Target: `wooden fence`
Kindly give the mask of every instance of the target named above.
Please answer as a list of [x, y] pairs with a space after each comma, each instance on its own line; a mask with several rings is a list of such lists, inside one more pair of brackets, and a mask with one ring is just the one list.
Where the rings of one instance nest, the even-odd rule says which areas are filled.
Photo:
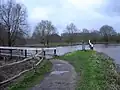
[[[1, 82], [0, 81], [0, 85], [2, 85], [6, 83], [10, 82], [20, 76], [26, 72], [27, 72], [35, 68], [37, 67], [35, 66], [37, 66], [45, 59], [46, 51], [48, 50], [52, 50], [54, 54], [50, 54], [52, 55], [56, 55], [56, 49], [54, 48], [48, 49], [50, 48], [43, 48], [45, 49], [37, 48], [30, 48], [16, 47], [0, 47], [0, 50], [6, 49], [7, 50], [11, 50], [9, 49], [14, 50], [21, 50], [19, 51], [23, 50], [21, 51], [26, 50], [26, 51], [29, 50], [35, 50], [36, 52], [36, 54], [28, 57], [26, 55], [28, 54], [25, 54], [25, 56], [26, 58], [20, 61], [16, 62], [15, 62], [1, 66], [0, 67], [0, 71], [7, 69], [5, 70], [9, 69], [8, 70], [10, 69], [11, 71], [9, 72], [13, 72], [12, 71], [10, 68], [12, 67], [12, 69], [16, 69], [17, 66], [24, 64], [27, 62], [27, 64], [30, 63], [29, 69], [27, 66], [27, 69], [22, 70], [24, 71], [21, 71], [13, 76], [9, 77]], [[0, 55], [2, 54], [1, 52]], [[31, 63], [32, 61], [32, 65]]]
[[39, 51], [44, 50], [45, 51], [50, 50], [54, 50], [54, 54], [56, 54], [56, 48], [37, 48], [23, 47], [0, 47], [0, 55], [10, 56], [12, 59], [13, 56], [26, 58], [31, 56], [31, 52], [30, 54], [29, 51], [34, 51], [35, 53], [33, 54], [37, 54]]

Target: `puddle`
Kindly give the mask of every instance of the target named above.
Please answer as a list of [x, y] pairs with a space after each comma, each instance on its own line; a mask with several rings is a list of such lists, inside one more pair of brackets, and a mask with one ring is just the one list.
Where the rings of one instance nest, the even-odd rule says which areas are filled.
[[58, 75], [69, 72], [70, 71], [54, 71], [50, 73], [53, 74]]
[[55, 64], [58, 66], [64, 65], [62, 64]]

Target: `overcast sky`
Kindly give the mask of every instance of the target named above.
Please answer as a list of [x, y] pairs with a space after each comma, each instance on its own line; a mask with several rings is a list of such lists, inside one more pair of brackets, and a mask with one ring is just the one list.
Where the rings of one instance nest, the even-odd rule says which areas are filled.
[[17, 2], [21, 2], [24, 3], [28, 10], [29, 21], [32, 27], [34, 27], [38, 21], [39, 23], [41, 19], [42, 20], [51, 20], [53, 23], [58, 29], [60, 33], [63, 31], [66, 25], [72, 22], [76, 25], [79, 29], [86, 28], [90, 30], [94, 29], [98, 29], [103, 25], [105, 24], [113, 26], [116, 31], [120, 32], [120, 1], [118, 0], [17, 0]]

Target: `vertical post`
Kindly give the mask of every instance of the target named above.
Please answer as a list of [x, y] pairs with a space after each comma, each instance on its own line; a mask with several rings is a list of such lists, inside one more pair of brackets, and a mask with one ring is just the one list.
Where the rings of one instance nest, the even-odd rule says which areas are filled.
[[18, 50], [20, 51], [19, 56], [20, 54], [19, 58], [24, 58], [21, 56], [24, 56], [23, 51], [22, 49]]
[[12, 59], [12, 49], [10, 49], [10, 59]]
[[56, 53], [56, 49], [54, 49], [54, 56], [58, 55]]
[[91, 50], [93, 50], [93, 46], [91, 46]]
[[27, 56], [27, 50], [25, 50], [25, 59]]
[[36, 48], [36, 53], [37, 55], [38, 51]]
[[21, 48], [21, 55], [23, 55], [23, 50]]
[[85, 45], [83, 40], [82, 43], [82, 50], [85, 50]]
[[0, 60], [2, 57], [1, 52], [1, 48], [0, 51]]
[[46, 54], [44, 49], [43, 52], [43, 57], [45, 60], [45, 54]]
[[93, 50], [93, 46], [94, 47], [90, 40], [89, 41], [89, 46], [91, 50]]
[[0, 56], [1, 54], [1, 48], [0, 50]]

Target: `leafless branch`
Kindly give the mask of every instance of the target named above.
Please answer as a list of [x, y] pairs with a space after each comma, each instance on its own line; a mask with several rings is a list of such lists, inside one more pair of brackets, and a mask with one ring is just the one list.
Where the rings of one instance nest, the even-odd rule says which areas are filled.
[[22, 34], [26, 33], [25, 32], [24, 28], [25, 29], [27, 28], [25, 28], [27, 25], [27, 14], [26, 9], [22, 4], [18, 4], [15, 2], [13, 1], [15, 0], [8, 0], [7, 2], [1, 5], [0, 10], [0, 22], [3, 23], [7, 30], [8, 34], [8, 44], [10, 47], [13, 42], [14, 44], [16, 39], [18, 36], [16, 35], [20, 34], [23, 36]]

